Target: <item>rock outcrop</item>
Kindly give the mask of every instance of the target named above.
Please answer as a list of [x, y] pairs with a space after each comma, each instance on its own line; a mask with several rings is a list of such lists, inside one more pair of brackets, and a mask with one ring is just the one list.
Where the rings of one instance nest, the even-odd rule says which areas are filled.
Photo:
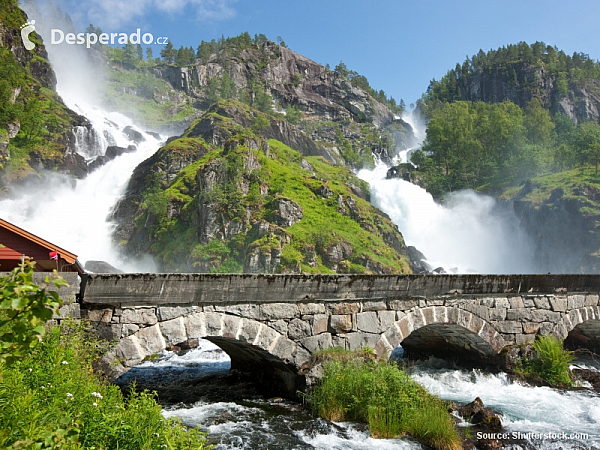
[[[304, 133], [286, 122], [263, 114], [241, 103], [232, 101], [215, 105], [189, 127], [180, 138], [173, 138], [155, 154], [136, 168], [124, 196], [114, 210], [113, 219], [118, 223], [115, 236], [125, 253], [136, 258], [149, 253], [157, 259], [162, 270], [192, 272], [299, 273], [303, 271], [353, 273], [404, 273], [412, 271], [403, 237], [388, 217], [368, 203], [368, 186], [345, 168], [335, 166]], [[264, 125], [260, 128], [253, 125], [260, 122]]]
[[533, 252], [534, 262], [540, 273], [600, 273], [600, 236], [597, 231], [598, 215], [597, 211], [600, 204], [600, 191], [598, 186], [584, 176], [578, 176], [574, 170], [572, 183], [564, 183], [562, 188], [548, 189], [543, 185], [544, 181], [564, 174], [550, 175], [527, 181], [512, 198], [514, 210], [521, 223], [521, 227], [526, 231], [534, 245]]
[[[0, 24], [0, 64], [5, 74], [11, 73], [5, 79], [6, 83], [2, 89], [7, 89], [10, 94], [9, 101], [13, 107], [5, 106], [13, 117], [6, 123], [0, 123], [0, 187], [31, 178], [38, 178], [40, 171], [56, 171], [82, 178], [87, 172], [85, 161], [76, 153], [75, 138], [72, 131], [75, 126], [90, 126], [88, 120], [67, 108], [55, 91], [56, 83], [56, 76], [48, 60], [48, 54], [40, 36], [34, 32], [28, 36], [36, 46], [31, 50], [25, 49], [21, 37], [20, 30], [14, 23], [22, 24], [28, 21], [26, 14], [13, 2], [8, 2], [3, 8]], [[36, 120], [31, 120], [27, 115], [35, 114]], [[12, 165], [20, 168], [17, 170], [10, 170]]]

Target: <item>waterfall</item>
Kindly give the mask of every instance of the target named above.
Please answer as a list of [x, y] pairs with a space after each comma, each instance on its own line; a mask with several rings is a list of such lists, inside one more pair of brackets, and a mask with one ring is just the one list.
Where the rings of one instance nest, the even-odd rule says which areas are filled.
[[[497, 202], [494, 198], [467, 190], [448, 194], [444, 204], [437, 203], [427, 191], [416, 185], [401, 179], [385, 179], [388, 167], [380, 161], [373, 170], [363, 169], [356, 174], [370, 185], [372, 203], [390, 216], [403, 235], [407, 244], [414, 246], [426, 256], [432, 269], [442, 266], [446, 271], [454, 273], [537, 273], [531, 244], [527, 236], [519, 227], [519, 222], [510, 205]], [[412, 116], [403, 116], [404, 120], [413, 126], [417, 139], [424, 139], [424, 133], [419, 122]], [[401, 152], [396, 158], [397, 163], [404, 162], [414, 148]]]
[[[112, 144], [120, 146], [137, 145], [136, 152], [125, 153], [108, 162], [91, 173], [84, 179], [76, 181], [66, 176], [57, 174], [46, 174], [43, 190], [38, 183], [20, 188], [11, 198], [0, 201], [0, 217], [33, 233], [48, 241], [76, 254], [82, 263], [89, 260], [103, 260], [125, 271], [154, 271], [154, 266], [149, 257], [147, 261], [127, 262], [118, 251], [118, 243], [111, 242], [114, 224], [109, 221], [110, 212], [118, 199], [124, 192], [132, 172], [138, 164], [152, 155], [161, 146], [161, 141], [135, 126], [132, 120], [118, 113], [104, 111], [83, 102], [67, 105], [88, 119], [93, 126], [92, 130], [78, 128], [73, 131], [78, 139], [77, 151], [87, 159], [104, 154], [107, 146]], [[144, 140], [138, 143], [129, 140], [123, 130], [128, 126], [143, 134]]]

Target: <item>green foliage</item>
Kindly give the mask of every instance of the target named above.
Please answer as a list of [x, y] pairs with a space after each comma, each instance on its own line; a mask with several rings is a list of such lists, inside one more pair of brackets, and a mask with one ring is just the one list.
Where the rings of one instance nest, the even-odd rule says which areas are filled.
[[468, 99], [469, 91], [468, 87], [474, 82], [475, 77], [489, 75], [514, 85], [515, 89], [522, 93], [526, 92], [530, 94], [522, 96], [526, 98], [532, 93], [538, 96], [540, 87], [529, 75], [528, 68], [545, 67], [545, 77], [552, 77], [555, 81], [554, 88], [550, 95], [555, 101], [568, 95], [569, 88], [583, 83], [587, 80], [596, 80], [600, 78], [600, 64], [592, 59], [587, 54], [574, 52], [572, 56], [542, 42], [536, 42], [530, 45], [524, 42], [520, 42], [515, 45], [509, 45], [486, 53], [480, 50], [478, 54], [466, 59], [462, 65], [457, 64], [455, 69], [450, 70], [440, 81], [433, 80], [430, 84], [424, 99], [419, 102], [422, 109], [428, 114], [442, 103]]
[[272, 105], [273, 101], [271, 95], [264, 91], [261, 90], [257, 92], [256, 91], [253, 105], [255, 108], [264, 113], [272, 113]]
[[[137, 215], [140, 233], [147, 233], [150, 240], [150, 252], [161, 266], [161, 270], [180, 271], [241, 272], [250, 251], [282, 250], [280, 271], [306, 271], [318, 273], [332, 273], [317, 256], [315, 267], [304, 265], [303, 249], [306, 244], [314, 244], [315, 235], [320, 231], [327, 234], [333, 243], [345, 242], [353, 249], [343, 268], [346, 273], [365, 272], [365, 261], [369, 261], [392, 273], [410, 272], [407, 258], [385, 244], [382, 233], [396, 232], [393, 224], [376, 213], [371, 204], [353, 195], [349, 185], [360, 186], [367, 191], [365, 183], [359, 180], [345, 167], [332, 166], [319, 157], [306, 157], [276, 140], [269, 140], [269, 157], [262, 151], [249, 149], [244, 143], [248, 139], [255, 141], [264, 125], [271, 123], [267, 116], [243, 104], [231, 100], [222, 104], [239, 108], [252, 123], [254, 129], [244, 129], [229, 118], [217, 114], [220, 105], [213, 107], [200, 119], [192, 124], [182, 138], [173, 141], [158, 151], [158, 158], [175, 165], [180, 157], [187, 160], [193, 152], [204, 155], [167, 181], [162, 179], [147, 183]], [[303, 219], [296, 224], [283, 230], [273, 227], [260, 240], [251, 225], [272, 217], [273, 201], [279, 196], [289, 198], [300, 205], [303, 210]], [[239, 144], [225, 152], [189, 135], [207, 115], [229, 132], [231, 141]], [[199, 214], [208, 208], [240, 232], [233, 237], [225, 238], [219, 233], [219, 238], [207, 243], [201, 240], [198, 232]], [[340, 212], [336, 199], [339, 194], [345, 199], [352, 196], [360, 213], [360, 221]], [[315, 192], [324, 182], [335, 194], [330, 198], [316, 197]], [[200, 184], [210, 172], [218, 175], [218, 183], [206, 183], [200, 191]], [[170, 219], [166, 214], [165, 199], [177, 208]], [[309, 172], [302, 168], [301, 161], [304, 157], [314, 169]], [[149, 217], [150, 208], [155, 211], [162, 211], [164, 216]]]
[[373, 361], [362, 357], [358, 358], [324, 363], [324, 375], [319, 384], [311, 393], [311, 402], [316, 413], [325, 419], [334, 421], [353, 420], [368, 423], [371, 434], [376, 437], [387, 438], [397, 437], [407, 433], [423, 443], [436, 449], [461, 449], [460, 440], [446, 406], [440, 399], [430, 394], [406, 373], [394, 364]]
[[572, 352], [563, 349], [563, 341], [553, 336], [544, 336], [538, 335], [536, 340], [533, 345], [535, 351], [539, 355], [530, 362], [524, 362], [525, 366], [524, 371], [526, 375], [535, 375], [541, 377], [553, 386], [572, 386], [569, 367], [574, 358]]
[[[63, 304], [56, 291], [48, 290], [42, 288], [33, 282], [33, 276], [35, 263], [26, 261], [18, 267], [12, 270], [8, 275], [0, 277], [0, 290], [1, 294], [0, 307], [0, 362], [9, 365], [20, 359], [39, 343], [45, 332], [44, 324], [52, 318], [52, 314]], [[45, 282], [54, 285], [57, 289], [68, 284], [61, 278], [46, 276]]]
[[156, 401], [154, 395], [147, 392], [138, 393], [134, 390], [125, 399], [119, 388], [99, 379], [92, 370], [92, 362], [107, 349], [106, 345], [90, 336], [82, 323], [66, 323], [51, 328], [40, 345], [18, 363], [12, 366], [0, 365], [0, 421], [3, 425], [0, 430], [0, 448], [12, 448], [111, 449], [174, 449], [183, 450], [208, 448], [205, 444], [205, 436], [196, 429], [188, 429], [175, 419], [165, 420], [161, 414], [161, 407]]
[[252, 128], [256, 133], [260, 133], [262, 131], [266, 129], [270, 126], [270, 122], [268, 118], [261, 114], [257, 114], [254, 118], [252, 122]]
[[303, 115], [302, 111], [298, 108], [294, 106], [291, 105], [287, 107], [285, 116], [287, 121], [293, 124], [297, 124], [300, 123], [301, 119], [302, 119]]

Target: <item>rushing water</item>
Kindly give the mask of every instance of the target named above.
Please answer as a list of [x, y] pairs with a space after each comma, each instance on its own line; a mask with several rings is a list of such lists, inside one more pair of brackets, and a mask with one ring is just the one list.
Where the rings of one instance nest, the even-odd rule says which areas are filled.
[[[117, 251], [111, 238], [113, 224], [108, 220], [111, 210], [124, 191], [134, 169], [138, 164], [153, 154], [160, 147], [160, 140], [138, 129], [130, 119], [118, 113], [109, 113], [85, 104], [69, 104], [72, 109], [88, 118], [95, 128], [91, 131], [81, 127], [74, 130], [79, 144], [78, 153], [89, 159], [104, 154], [108, 145], [126, 146], [137, 145], [137, 151], [122, 154], [94, 171], [85, 178], [77, 181], [65, 176], [49, 174], [42, 187], [34, 182], [33, 186], [20, 188], [15, 197], [0, 201], [0, 216], [5, 219], [69, 251], [76, 253], [82, 262], [90, 260], [104, 260], [126, 271], [153, 271], [153, 263], [149, 261], [126, 262]], [[138, 144], [128, 139], [122, 130], [128, 126], [143, 133], [144, 140]]]
[[[313, 417], [298, 404], [275, 399], [265, 399], [246, 385], [226, 382], [218, 376], [225, 376], [229, 367], [229, 357], [208, 341], [201, 341], [200, 347], [181, 356], [166, 351], [160, 359], [137, 366], [117, 381], [124, 386], [135, 378], [139, 386], [161, 391], [167, 384], [181, 387], [174, 402], [166, 399], [163, 414], [167, 417], [179, 417], [188, 426], [199, 426], [209, 432], [210, 441], [220, 449], [253, 449], [257, 448], [286, 449], [420, 449], [421, 445], [409, 439], [377, 440], [370, 437], [364, 426], [347, 423], [330, 423]], [[411, 368], [411, 376], [430, 391], [444, 399], [466, 404], [479, 396], [487, 406], [503, 414], [501, 418], [506, 433], [520, 433], [530, 445], [524, 448], [546, 449], [600, 449], [600, 397], [591, 391], [565, 391], [542, 387], [529, 387], [511, 382], [505, 374], [489, 374], [476, 370], [468, 371], [451, 368], [442, 360], [430, 359]], [[541, 438], [532, 434], [556, 434], [557, 438]], [[214, 389], [221, 389], [216, 396], [222, 400], [215, 400]], [[205, 389], [198, 389], [205, 382]], [[512, 446], [515, 450], [523, 446]], [[575, 436], [584, 433], [589, 436]]]
[[566, 391], [544, 387], [536, 387], [524, 386], [510, 381], [506, 374], [487, 374], [477, 370], [472, 371], [444, 369], [445, 364], [437, 359], [417, 366], [411, 370], [412, 377], [430, 392], [444, 399], [464, 403], [469, 402], [479, 396], [485, 405], [502, 413], [502, 424], [509, 433], [519, 433], [526, 436], [530, 433], [556, 435], [555, 438], [538, 439], [533, 436], [529, 440], [536, 449], [558, 449], [600, 448], [600, 395], [587, 390]]
[[[168, 351], [159, 359], [141, 364], [122, 376], [116, 383], [126, 385], [135, 379], [138, 386], [158, 390], [165, 406], [163, 413], [166, 417], [178, 417], [187, 425], [193, 427], [199, 426], [209, 432], [209, 440], [219, 449], [340, 449], [366, 450], [375, 448], [395, 450], [422, 449], [421, 445], [407, 438], [386, 440], [372, 439], [363, 425], [344, 423], [331, 423], [314, 417], [299, 404], [279, 399], [265, 399], [247, 384], [228, 381], [226, 377], [230, 363], [228, 356], [208, 341], [201, 341], [199, 348], [180, 356]], [[168, 392], [168, 386], [179, 386], [178, 392]]]

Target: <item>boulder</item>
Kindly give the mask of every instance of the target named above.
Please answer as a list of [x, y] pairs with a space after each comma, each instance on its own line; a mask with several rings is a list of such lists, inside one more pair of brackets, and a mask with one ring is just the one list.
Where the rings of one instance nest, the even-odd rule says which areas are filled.
[[293, 225], [301, 220], [303, 216], [303, 211], [302, 207], [292, 200], [284, 197], [281, 197], [274, 200], [273, 204], [274, 208], [272, 219], [273, 222], [278, 225], [285, 228]]

